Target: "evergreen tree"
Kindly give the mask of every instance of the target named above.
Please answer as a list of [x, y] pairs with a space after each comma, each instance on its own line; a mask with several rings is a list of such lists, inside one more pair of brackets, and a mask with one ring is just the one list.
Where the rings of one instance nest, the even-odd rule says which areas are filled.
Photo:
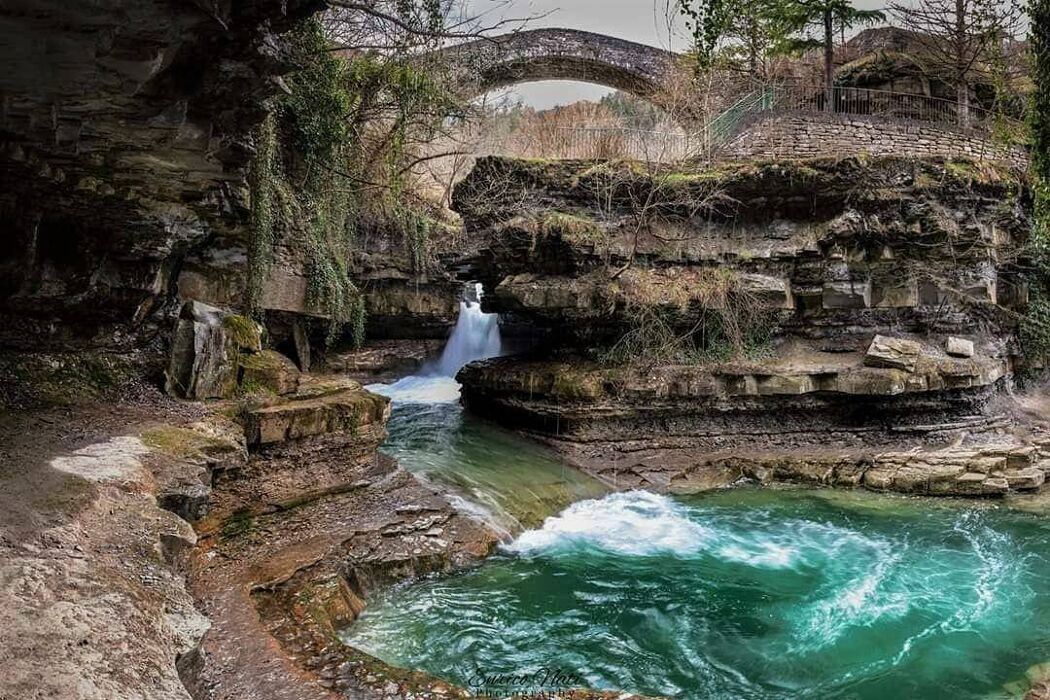
[[[781, 23], [782, 33], [789, 38], [781, 45], [786, 49], [796, 51], [820, 47], [823, 52], [823, 68], [826, 96], [826, 108], [833, 111], [834, 63], [835, 36], [858, 26], [874, 24], [885, 20], [885, 14], [877, 10], [861, 10], [854, 7], [849, 0], [783, 0], [775, 8], [774, 13]], [[811, 36], [816, 29], [817, 38]]]

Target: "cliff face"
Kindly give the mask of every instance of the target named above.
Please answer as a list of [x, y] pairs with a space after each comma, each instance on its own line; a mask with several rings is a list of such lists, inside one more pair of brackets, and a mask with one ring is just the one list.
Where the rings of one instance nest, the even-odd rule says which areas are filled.
[[245, 220], [243, 178], [247, 151], [242, 140], [262, 115], [263, 102], [279, 88], [275, 78], [283, 69], [277, 32], [321, 6], [316, 0], [191, 2], [108, 0], [89, 3], [17, 0], [0, 10], [0, 54], [5, 66], [0, 85], [0, 304], [4, 320], [0, 343], [26, 346], [123, 345], [167, 297], [184, 253]]
[[612, 444], [619, 452], [669, 448], [706, 451], [897, 445], [911, 441], [950, 440], [952, 434], [994, 431], [1003, 422], [990, 401], [1013, 374], [1018, 313], [1027, 301], [1021, 261], [1028, 223], [1029, 197], [1024, 180], [1009, 171], [982, 162], [888, 159], [733, 164], [706, 171], [649, 173], [630, 165], [487, 160], [459, 187], [456, 200], [470, 235], [484, 242], [468, 264], [492, 291], [484, 299], [489, 311], [511, 312], [553, 329], [546, 348], [526, 361], [504, 358], [468, 366], [460, 375], [467, 403], [508, 423], [588, 447], [593, 456]]
[[466, 222], [467, 236], [484, 242], [470, 265], [492, 291], [485, 299], [491, 310], [529, 315], [539, 323], [564, 324], [562, 336], [572, 345], [585, 340], [619, 338], [642, 309], [663, 309], [678, 327], [691, 328], [701, 314], [735, 294], [771, 311], [776, 335], [834, 340], [845, 350], [861, 349], [875, 332], [984, 333], [1011, 341], [1014, 313], [1026, 301], [1017, 263], [1028, 225], [1025, 183], [1007, 169], [962, 161], [920, 161], [894, 158], [742, 163], [693, 172], [647, 174], [628, 165], [495, 160], [483, 160], [457, 191], [456, 206]]

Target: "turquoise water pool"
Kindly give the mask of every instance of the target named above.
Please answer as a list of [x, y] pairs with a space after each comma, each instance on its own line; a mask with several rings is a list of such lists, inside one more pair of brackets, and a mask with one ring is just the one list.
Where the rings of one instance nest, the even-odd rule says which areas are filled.
[[395, 665], [421, 669], [468, 687], [531, 691], [578, 685], [684, 698], [852, 698], [859, 699], [1004, 697], [1004, 686], [1050, 656], [1050, 526], [1044, 518], [988, 504], [920, 500], [860, 493], [738, 489], [675, 499], [645, 492], [617, 493], [574, 503], [539, 527], [523, 532], [478, 569], [391, 590], [374, 601], [344, 640]]

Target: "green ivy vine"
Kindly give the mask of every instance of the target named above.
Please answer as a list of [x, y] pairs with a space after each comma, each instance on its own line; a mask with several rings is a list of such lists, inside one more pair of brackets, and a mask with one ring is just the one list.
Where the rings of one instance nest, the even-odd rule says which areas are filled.
[[1050, 0], [1031, 0], [1028, 9], [1030, 17], [1030, 46], [1032, 70], [1035, 87], [1032, 93], [1029, 115], [1031, 147], [1031, 163], [1035, 200], [1033, 224], [1030, 240], [1032, 267], [1029, 306], [1021, 327], [1025, 352], [1030, 358], [1044, 364], [1050, 356]]
[[[248, 295], [252, 309], [258, 311], [260, 294], [271, 265], [275, 241], [280, 239], [304, 254], [308, 306], [329, 317], [329, 343], [348, 333], [355, 346], [363, 343], [366, 321], [365, 296], [352, 279], [355, 245], [362, 230], [374, 231], [401, 241], [413, 271], [424, 272], [430, 263], [429, 238], [436, 224], [422, 207], [412, 206], [403, 181], [410, 135], [418, 143], [459, 107], [457, 101], [429, 72], [400, 57], [361, 53], [347, 59], [332, 52], [319, 21], [306, 20], [286, 37], [290, 62], [296, 67], [286, 79], [290, 93], [278, 100], [256, 133], [254, 157], [250, 166], [251, 228]], [[404, 12], [412, 11], [412, 0], [405, 0]], [[422, 13], [424, 17], [434, 16], [436, 9]]]

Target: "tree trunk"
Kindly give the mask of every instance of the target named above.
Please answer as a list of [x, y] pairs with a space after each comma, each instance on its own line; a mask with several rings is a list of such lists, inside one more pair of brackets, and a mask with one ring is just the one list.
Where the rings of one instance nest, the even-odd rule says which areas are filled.
[[824, 57], [825, 91], [825, 110], [829, 112], [834, 112], [834, 50], [833, 17], [831, 9], [825, 9], [824, 14]]
[[966, 52], [967, 40], [967, 11], [966, 0], [955, 0], [955, 34], [954, 38], [955, 46], [957, 106], [957, 118], [959, 126], [965, 127], [969, 126], [969, 89], [967, 71], [967, 56]]
[[958, 122], [961, 127], [968, 127], [970, 123], [970, 112], [969, 107], [970, 95], [969, 86], [964, 76], [959, 78], [957, 86], [957, 102]]
[[749, 63], [750, 74], [752, 79], [757, 78], [758, 70], [758, 31], [757, 20], [753, 17], [748, 17], [748, 41]]

